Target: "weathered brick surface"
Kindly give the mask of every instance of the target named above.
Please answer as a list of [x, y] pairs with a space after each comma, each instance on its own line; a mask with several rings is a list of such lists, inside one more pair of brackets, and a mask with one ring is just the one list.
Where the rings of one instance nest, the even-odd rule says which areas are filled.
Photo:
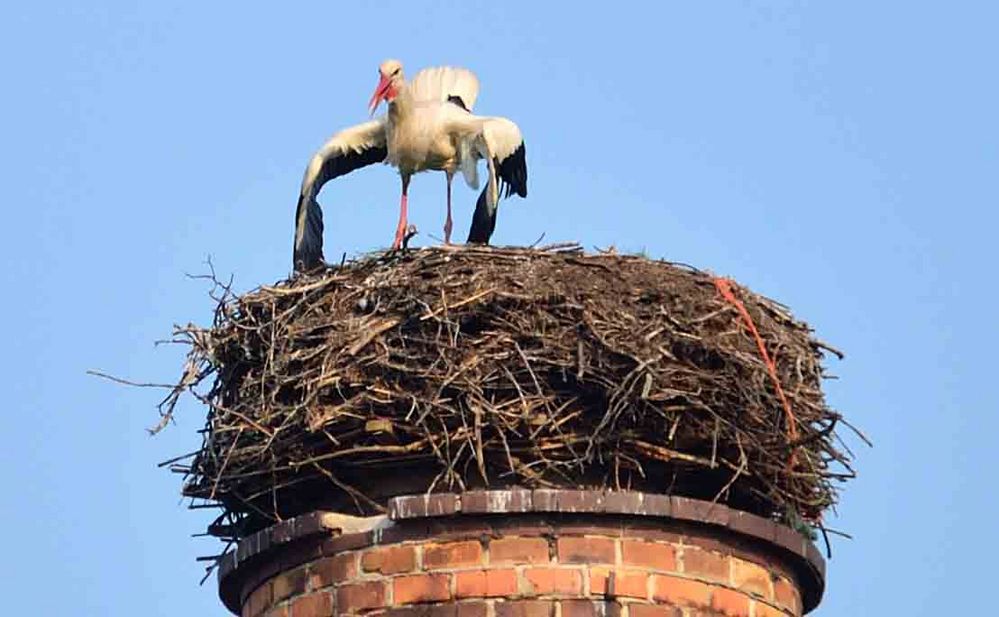
[[610, 598], [627, 598], [648, 599], [649, 574], [643, 571], [595, 567], [590, 567], [589, 572], [589, 591], [591, 595], [605, 595]]
[[622, 564], [626, 566], [639, 566], [662, 571], [673, 571], [677, 569], [675, 548], [668, 544], [625, 539], [621, 541]]
[[469, 602], [449, 603], [411, 605], [399, 607], [392, 607], [376, 613], [379, 617], [488, 617], [488, 605], [484, 602]]
[[387, 584], [383, 581], [364, 582], [339, 585], [336, 591], [336, 601], [339, 611], [345, 611], [349, 607], [354, 610], [377, 608], [385, 606], [387, 602]]
[[438, 604], [430, 605], [426, 604], [413, 606], [393, 607], [386, 609], [382, 612], [375, 613], [380, 617], [457, 617], [457, 605], [451, 604]]
[[333, 613], [333, 608], [332, 595], [327, 592], [318, 592], [296, 597], [291, 601], [290, 608], [290, 617], [330, 617]]
[[629, 605], [629, 617], [683, 617], [683, 611], [679, 607], [650, 604], [641, 604], [635, 603]]
[[645, 599], [649, 598], [649, 589], [650, 577], [647, 573], [638, 571], [616, 570], [610, 573], [607, 585], [607, 594], [611, 597], [623, 597]]
[[393, 600], [395, 604], [406, 604], [420, 602], [430, 602], [446, 600], [450, 598], [450, 574], [417, 574], [397, 577], [393, 579]]
[[[605, 534], [596, 517], [544, 518], [527, 514], [521, 527], [515, 517], [466, 520], [433, 519], [409, 521], [417, 527], [371, 536], [373, 544], [342, 543], [332, 555], [308, 555], [304, 561], [277, 560], [244, 581], [242, 617], [326, 617], [335, 614], [377, 617], [750, 617], [801, 617], [801, 596], [789, 569], [772, 554], [755, 555], [752, 546], [731, 541], [722, 536], [693, 537], [683, 528], [664, 531], [651, 519], [607, 526]], [[549, 504], [558, 512], [577, 507], [571, 494], [568, 501]]]
[[749, 614], [750, 600], [745, 594], [729, 589], [721, 587], [713, 587], [711, 597], [711, 608], [719, 614], [728, 617], [748, 617]]
[[261, 585], [250, 594], [243, 606], [242, 617], [256, 617], [262, 614], [272, 603], [272, 586], [270, 581]]
[[576, 569], [539, 567], [525, 569], [524, 574], [527, 585], [526, 592], [539, 595], [550, 594], [580, 595], [582, 591], [582, 570]]
[[701, 578], [724, 583], [729, 583], [730, 558], [712, 552], [691, 547], [685, 547], [682, 558], [683, 564], [683, 572], [692, 577]]
[[796, 614], [800, 613], [802, 609], [800, 595], [798, 590], [786, 577], [780, 577], [774, 584], [774, 600], [780, 605]]
[[317, 589], [352, 580], [357, 577], [358, 573], [357, 557], [356, 553], [345, 553], [314, 562], [309, 569], [311, 589]]
[[731, 558], [731, 581], [734, 586], [743, 591], [757, 595], [762, 598], [771, 599], [773, 595], [772, 581], [769, 572], [759, 565], [736, 558]]
[[306, 567], [300, 567], [284, 573], [274, 578], [272, 582], [272, 602], [277, 603], [282, 601], [289, 597], [304, 593], [307, 587], [308, 579], [308, 575]]
[[473, 540], [438, 544], [427, 544], [423, 550], [423, 567], [428, 570], [454, 568], [473, 566], [481, 564], [483, 560], [483, 552], [481, 542]]
[[478, 601], [472, 601], [468, 602], [461, 602], [456, 604], [457, 609], [456, 613], [456, 617], [487, 617], [489, 606], [486, 602]]
[[550, 601], [528, 601], [521, 600], [517, 601], [509, 601], [495, 604], [495, 613], [496, 617], [554, 617], [556, 609], [557, 603]]
[[684, 607], [708, 607], [710, 602], [711, 585], [698, 581], [669, 576], [653, 575], [653, 600], [672, 603]]
[[549, 559], [549, 544], [544, 538], [528, 538], [514, 537], [512, 538], [502, 538], [494, 540], [489, 543], [489, 549], [490, 563], [495, 564], [509, 563], [514, 564], [526, 564], [547, 563]]
[[788, 617], [788, 613], [786, 613], [773, 607], [758, 601], [754, 601], [753, 604], [754, 617]]
[[614, 540], [606, 538], [575, 537], [558, 538], [557, 545], [558, 562], [567, 564], [588, 563], [616, 564], [616, 550]]
[[365, 572], [378, 572], [384, 574], [393, 574], [413, 571], [416, 566], [416, 549], [412, 546], [397, 546], [370, 550], [362, 554], [361, 567]]
[[600, 617], [605, 614], [606, 609], [603, 602], [596, 602], [589, 600], [564, 600], [560, 602], [561, 613], [561, 617]]
[[455, 593], [458, 598], [513, 596], [517, 594], [518, 587], [517, 574], [514, 569], [491, 569], [489, 570], [480, 570], [459, 572], [455, 574]]

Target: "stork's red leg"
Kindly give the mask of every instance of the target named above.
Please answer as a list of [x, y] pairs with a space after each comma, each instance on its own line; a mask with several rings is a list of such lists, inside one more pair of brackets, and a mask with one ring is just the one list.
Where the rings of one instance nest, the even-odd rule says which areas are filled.
[[402, 191], [400, 207], [400, 215], [398, 224], [392, 249], [397, 250], [401, 248], [407, 228], [407, 203], [408, 187], [410, 179], [410, 175], [402, 174]]
[[449, 173], [447, 175], [447, 217], [444, 226], [445, 244], [449, 246], [452, 227], [451, 195], [452, 195], [451, 187], [453, 175]]

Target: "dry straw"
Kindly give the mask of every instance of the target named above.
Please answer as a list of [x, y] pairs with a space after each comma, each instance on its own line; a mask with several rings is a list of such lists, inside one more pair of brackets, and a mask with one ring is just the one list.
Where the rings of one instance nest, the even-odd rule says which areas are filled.
[[168, 417], [180, 392], [191, 391], [209, 407], [203, 445], [187, 465], [174, 460], [174, 469], [187, 475], [183, 494], [224, 509], [209, 532], [232, 540], [281, 518], [319, 507], [357, 513], [378, 513], [393, 494], [508, 486], [637, 489], [708, 499], [790, 523], [816, 522], [836, 500], [836, 482], [853, 477], [850, 452], [835, 435], [843, 417], [826, 405], [821, 388], [823, 351], [832, 351], [782, 306], [736, 285], [727, 285], [738, 304], [726, 299], [712, 276], [685, 266], [610, 253], [586, 254], [575, 244], [536, 249], [428, 248], [402, 253], [373, 255], [238, 296], [223, 285], [212, 328], [178, 328], [177, 339], [190, 345], [187, 370], [162, 411]]

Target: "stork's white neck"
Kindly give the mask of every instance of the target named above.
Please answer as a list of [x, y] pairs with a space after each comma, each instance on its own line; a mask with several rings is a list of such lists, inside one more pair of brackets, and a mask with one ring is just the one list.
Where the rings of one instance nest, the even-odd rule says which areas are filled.
[[411, 114], [413, 107], [413, 97], [408, 84], [404, 84], [399, 90], [397, 95], [389, 104], [389, 118], [394, 124], [404, 120]]

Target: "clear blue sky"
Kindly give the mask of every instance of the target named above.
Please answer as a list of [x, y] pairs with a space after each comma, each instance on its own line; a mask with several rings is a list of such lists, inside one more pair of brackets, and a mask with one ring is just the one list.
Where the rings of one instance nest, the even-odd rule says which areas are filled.
[[[341, 8], [349, 3], [25, 3], [8, 4], [0, 17], [0, 174], [3, 202], [0, 322], [8, 328], [0, 363], [4, 379], [0, 471], [5, 556], [0, 563], [7, 612], [38, 615], [223, 615], [212, 581], [201, 588], [195, 557], [215, 549], [213, 541], [189, 538], [207, 519], [182, 507], [179, 479], [154, 464], [196, 447], [204, 410], [188, 403], [165, 434], [147, 437], [159, 392], [118, 387], [85, 375], [91, 367], [140, 380], [175, 379], [183, 350], [152, 345], [178, 322], [208, 323], [211, 307], [202, 284], [183, 275], [203, 272], [206, 255], [243, 290], [282, 278], [289, 271], [293, 212], [301, 175], [310, 154], [336, 129], [362, 121], [380, 60], [397, 56], [412, 70], [435, 63], [462, 64], [477, 72], [483, 85], [477, 111], [514, 118], [527, 138], [531, 197], [501, 204], [496, 243], [574, 240], [683, 261], [727, 275], [788, 304], [849, 357], [831, 367], [842, 379], [828, 384], [829, 401], [872, 435], [876, 449], [858, 449], [861, 475], [846, 491], [834, 524], [857, 538], [836, 542], [821, 616], [971, 614], [983, 611], [998, 551], [995, 441], [998, 409], [993, 365], [997, 334], [995, 279], [999, 148], [998, 5], [985, 2], [753, 2], [611, 3], [565, 10], [535, 2], [370, 3], [365, 11]], [[325, 190], [328, 256], [365, 251], [392, 242], [399, 184], [391, 169], [379, 166], [337, 181]], [[425, 233], [441, 234], [444, 178], [434, 174], [416, 177], [411, 189], [411, 218]], [[475, 194], [463, 185], [456, 189], [456, 235], [467, 232]]]

